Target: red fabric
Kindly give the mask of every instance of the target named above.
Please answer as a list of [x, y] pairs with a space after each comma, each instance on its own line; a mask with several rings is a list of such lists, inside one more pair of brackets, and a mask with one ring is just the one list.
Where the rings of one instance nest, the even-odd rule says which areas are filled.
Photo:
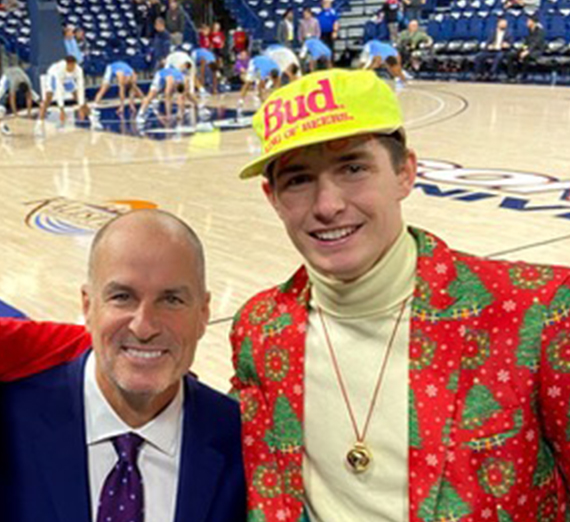
[[[565, 484], [570, 474], [570, 270], [557, 267], [544, 267], [482, 259], [452, 251], [436, 237], [413, 229], [419, 251], [410, 335], [409, 522], [507, 522], [566, 522], [567, 493]], [[254, 296], [237, 314], [231, 333], [235, 372], [231, 385], [241, 404], [243, 441], [250, 517], [269, 522], [300, 522], [303, 518], [303, 433], [294, 428], [297, 422], [302, 426], [304, 411], [304, 360], [310, 286], [306, 272], [302, 267], [289, 282]], [[289, 423], [276, 425], [276, 418], [285, 403]], [[271, 365], [277, 353], [279, 366]]]
[[199, 32], [199, 47], [201, 48], [210, 49], [211, 45], [210, 37], [202, 32]]
[[9, 381], [25, 377], [42, 371], [75, 358], [91, 346], [91, 338], [83, 326], [44, 322], [36, 322], [24, 320], [0, 318], [0, 381]]
[[233, 48], [236, 53], [238, 53], [242, 51], [247, 50], [248, 46], [248, 37], [246, 31], [235, 31], [233, 35]]
[[221, 31], [217, 31], [219, 32], [215, 32], [211, 33], [210, 38], [210, 42], [212, 50], [213, 49], [221, 50], [224, 48], [225, 44], [225, 36], [223, 32]]

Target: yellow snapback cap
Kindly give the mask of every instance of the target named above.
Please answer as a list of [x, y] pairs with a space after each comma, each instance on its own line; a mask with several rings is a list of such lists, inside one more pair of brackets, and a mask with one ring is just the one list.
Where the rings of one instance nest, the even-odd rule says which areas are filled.
[[262, 155], [245, 166], [239, 175], [243, 179], [253, 177], [261, 174], [268, 163], [283, 153], [301, 147], [365, 133], [376, 133], [389, 134], [400, 130], [403, 124], [403, 119], [399, 103], [391, 88], [372, 71], [364, 70], [354, 71], [338, 69], [333, 69], [309, 74], [273, 92], [253, 116], [253, 127], [261, 142]]

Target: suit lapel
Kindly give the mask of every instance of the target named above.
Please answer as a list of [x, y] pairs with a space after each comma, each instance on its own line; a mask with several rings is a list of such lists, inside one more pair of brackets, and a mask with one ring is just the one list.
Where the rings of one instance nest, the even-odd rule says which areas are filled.
[[410, 520], [439, 520], [438, 506], [449, 492], [449, 488], [444, 479], [446, 462], [453, 460], [453, 450], [450, 443], [457, 416], [457, 388], [461, 367], [466, 323], [473, 317], [477, 317], [494, 299], [479, 279], [466, 265], [460, 262], [444, 243], [427, 233], [411, 229], [418, 245], [418, 261], [416, 286], [412, 308], [410, 347], [409, 474]]
[[210, 507], [218, 491], [225, 463], [225, 457], [218, 451], [210, 445], [201, 428], [202, 423], [197, 409], [194, 403], [194, 395], [196, 391], [191, 381], [186, 378], [185, 383], [184, 418], [183, 423], [182, 445], [175, 517], [175, 522], [184, 522], [190, 520], [194, 522], [204, 522], [207, 518]]
[[45, 396], [42, 421], [33, 442], [38, 460], [38, 469], [45, 477], [46, 489], [53, 499], [53, 503], [56, 508], [59, 522], [91, 522], [91, 516], [87, 451], [84, 416], [83, 385], [84, 364], [86, 359], [86, 355], [70, 364], [67, 369], [66, 382]]

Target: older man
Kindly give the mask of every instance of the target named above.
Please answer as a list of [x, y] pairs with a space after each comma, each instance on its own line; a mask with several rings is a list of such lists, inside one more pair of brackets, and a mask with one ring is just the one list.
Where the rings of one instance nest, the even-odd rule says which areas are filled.
[[157, 211], [139, 211], [116, 219], [99, 231], [92, 245], [88, 281], [81, 292], [87, 327], [92, 336], [93, 350], [68, 364], [60, 365], [40, 375], [1, 387], [0, 392], [0, 423], [2, 427], [0, 451], [0, 495], [3, 522], [71, 521], [158, 522], [197, 520], [224, 522], [245, 520], [245, 489], [240, 443], [239, 409], [237, 403], [202, 384], [188, 374], [198, 342], [205, 330], [209, 315], [209, 294], [206, 288], [203, 250], [198, 238], [188, 226], [171, 215]]

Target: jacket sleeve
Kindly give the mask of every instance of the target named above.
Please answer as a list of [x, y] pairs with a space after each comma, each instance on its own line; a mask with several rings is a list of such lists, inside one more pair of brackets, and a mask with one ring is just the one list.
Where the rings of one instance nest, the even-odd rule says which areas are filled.
[[91, 345], [91, 339], [83, 326], [45, 322], [0, 318], [0, 381], [9, 381], [25, 377], [40, 372], [58, 364], [71, 360], [86, 350]]
[[570, 477], [570, 354], [570, 276], [567, 276], [565, 283], [559, 286], [552, 299], [548, 308], [544, 313], [544, 328], [541, 337], [542, 341], [540, 363], [538, 372], [539, 378], [538, 397], [544, 434], [549, 443], [550, 450], [554, 455], [556, 464], [568, 481]]

